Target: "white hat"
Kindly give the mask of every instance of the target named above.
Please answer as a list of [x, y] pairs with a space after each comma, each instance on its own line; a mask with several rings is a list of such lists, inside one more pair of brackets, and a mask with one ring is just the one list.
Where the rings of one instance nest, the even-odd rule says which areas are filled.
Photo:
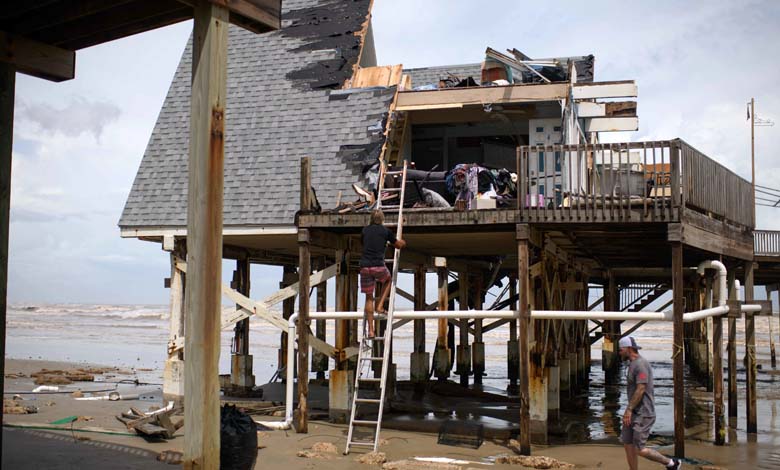
[[633, 337], [627, 336], [629, 337], [624, 337], [620, 338], [619, 343], [619, 348], [629, 347], [633, 348], [637, 350], [641, 349], [641, 347], [637, 345], [637, 344]]

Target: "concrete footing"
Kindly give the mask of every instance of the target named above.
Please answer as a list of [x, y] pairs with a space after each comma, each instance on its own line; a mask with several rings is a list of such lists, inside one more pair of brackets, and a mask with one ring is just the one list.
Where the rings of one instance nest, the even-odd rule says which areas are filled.
[[176, 404], [183, 403], [184, 395], [184, 361], [179, 359], [168, 359], [165, 364], [163, 379], [163, 395], [165, 401], [174, 401]]
[[253, 374], [253, 355], [245, 355], [233, 354], [231, 357], [231, 385], [235, 387], [239, 387], [251, 389], [255, 386], [255, 377]]
[[438, 380], [445, 380], [449, 378], [451, 366], [450, 361], [450, 349], [440, 346], [436, 348], [434, 355], [434, 374]]
[[472, 352], [472, 359], [474, 378], [474, 384], [482, 384], [482, 380], [485, 370], [485, 347], [484, 342], [473, 342], [471, 346]]
[[547, 373], [531, 362], [529, 373], [529, 403], [530, 425], [530, 437], [531, 443], [535, 444], [546, 445], [548, 442], [548, 388]]
[[560, 366], [552, 366], [547, 369], [547, 397], [548, 419], [550, 421], [557, 422], [560, 416]]
[[416, 383], [424, 383], [428, 382], [430, 362], [430, 354], [427, 352], [412, 352], [410, 356], [410, 374], [411, 382]]
[[329, 373], [329, 417], [331, 421], [338, 423], [344, 423], [348, 421], [351, 407], [351, 398], [354, 387], [355, 370], [331, 370]]
[[463, 385], [468, 385], [468, 377], [471, 371], [471, 348], [467, 345], [458, 345], [456, 351], [456, 372], [460, 377], [460, 383]]
[[571, 360], [568, 358], [571, 356], [567, 356], [566, 358], [558, 360], [559, 373], [560, 379], [560, 395], [565, 398], [570, 397], [572, 377], [576, 377], [576, 373], [573, 374], [571, 370]]

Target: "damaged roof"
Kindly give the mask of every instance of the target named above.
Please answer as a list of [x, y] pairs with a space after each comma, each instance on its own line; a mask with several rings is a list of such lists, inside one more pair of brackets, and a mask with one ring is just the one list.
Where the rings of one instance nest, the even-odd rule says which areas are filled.
[[[384, 142], [383, 129], [396, 87], [347, 90], [338, 89], [352, 74], [359, 57], [370, 11], [370, 0], [284, 0], [281, 30], [258, 35], [231, 25], [229, 37], [225, 156], [224, 226], [269, 225], [290, 225], [299, 206], [300, 157], [312, 156], [312, 180], [319, 202], [326, 207], [334, 207], [339, 190], [351, 194], [350, 184], [361, 180], [363, 164], [375, 161]], [[190, 40], [183, 54], [148, 144], [119, 222], [121, 228], [185, 226], [187, 217], [188, 149], [192, 44]]]

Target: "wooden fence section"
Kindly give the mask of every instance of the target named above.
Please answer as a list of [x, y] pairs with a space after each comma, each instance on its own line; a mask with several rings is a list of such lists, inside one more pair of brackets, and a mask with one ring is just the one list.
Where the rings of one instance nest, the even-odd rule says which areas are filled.
[[518, 220], [528, 222], [675, 222], [680, 220], [680, 209], [686, 207], [746, 226], [753, 227], [752, 193], [751, 184], [679, 139], [668, 141], [637, 142], [629, 143], [561, 145], [535, 145], [519, 147], [517, 156], [518, 178]]
[[754, 251], [756, 256], [780, 256], [780, 231], [756, 230], [754, 233]]
[[705, 212], [712, 213], [725, 219], [749, 227], [755, 227], [753, 206], [754, 202], [752, 184], [748, 181], [740, 177], [724, 166], [714, 161], [684, 142], [680, 140], [680, 150], [682, 158], [684, 198], [687, 207], [695, 208]]

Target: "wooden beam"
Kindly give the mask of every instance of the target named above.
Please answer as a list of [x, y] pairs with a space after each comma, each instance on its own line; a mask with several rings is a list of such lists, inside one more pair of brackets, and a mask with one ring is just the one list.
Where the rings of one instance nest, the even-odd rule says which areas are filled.
[[[736, 352], [736, 335], [737, 331], [736, 324], [736, 318], [729, 316], [727, 320], [728, 329], [727, 348], [728, 391], [728, 407], [729, 427], [736, 427], [736, 419], [738, 415], [737, 361]], [[736, 301], [738, 297], [738, 293], [736, 287], [736, 278], [734, 269], [728, 269], [728, 296], [729, 302]]]
[[609, 102], [605, 102], [601, 103], [589, 101], [577, 102], [577, 118], [583, 118], [606, 117], [636, 117], [637, 101]]
[[[5, 359], [8, 263], [9, 223], [11, 187], [14, 103], [15, 97], [15, 72], [13, 67], [4, 63], [0, 63], [0, 352]], [[0, 387], [4, 387], [4, 360], [0, 367]], [[0, 410], [0, 422], [4, 415]], [[2, 439], [0, 435], [0, 449], [2, 449]]]
[[530, 383], [529, 370], [530, 364], [529, 343], [531, 331], [529, 295], [529, 287], [531, 280], [529, 273], [529, 262], [530, 254], [528, 244], [528, 240], [530, 229], [528, 225], [517, 224], [516, 234], [518, 249], [518, 271], [519, 293], [518, 309], [519, 313], [519, 358], [520, 366], [519, 383], [520, 419], [520, 453], [524, 455], [530, 455], [531, 450], [530, 443]]
[[572, 97], [576, 100], [588, 99], [609, 98], [637, 97], [638, 93], [637, 87], [634, 81], [617, 81], [613, 82], [576, 83], [572, 88]]
[[[299, 309], [297, 330], [298, 342], [298, 380], [297, 384], [298, 398], [298, 406], [295, 418], [295, 428], [298, 433], [308, 433], [308, 393], [309, 347], [310, 325], [309, 310], [310, 298], [309, 279], [311, 274], [309, 244], [309, 233], [307, 229], [299, 229], [298, 237], [299, 253], [299, 282], [300, 288], [298, 300]], [[302, 204], [305, 198], [301, 197]]]
[[[726, 439], [726, 428], [724, 416], [723, 383], [723, 350], [722, 346], [723, 332], [723, 319], [720, 317], [713, 317], [712, 355], [713, 371], [713, 400], [714, 404], [713, 408], [715, 429], [715, 445], [724, 446]], [[718, 282], [715, 292], [713, 292], [713, 299], [720, 295]]]
[[228, 30], [228, 13], [226, 9], [204, 2], [195, 7], [193, 34], [192, 89], [191, 100], [187, 248], [189, 269], [186, 288], [187, 306], [185, 335], [185, 392], [184, 468], [218, 469], [220, 465], [220, 398], [219, 373], [222, 248], [225, 112]]
[[597, 118], [586, 118], [585, 121], [584, 132], [601, 132], [624, 131], [636, 131], [639, 127], [639, 117], [605, 117]]
[[18, 15], [14, 15], [13, 32], [20, 35], [29, 36], [34, 32], [59, 25], [85, 17], [106, 11], [135, 0], [113, 0], [109, 2], [104, 0], [79, 0], [78, 2], [66, 1], [58, 1], [48, 6], [42, 11], [36, 11], [31, 14]]
[[568, 94], [568, 84], [564, 83], [554, 84], [533, 84], [486, 87], [453, 88], [425, 91], [406, 91], [398, 93], [396, 111], [428, 109], [438, 109], [443, 105], [457, 104], [463, 106], [482, 106], [486, 104], [502, 104], [541, 101], [555, 101], [566, 98]]
[[399, 85], [402, 75], [402, 64], [396, 65], [367, 67], [358, 69], [350, 81], [349, 88], [384, 87]]
[[[289, 298], [291, 298], [297, 295], [299, 291], [299, 283], [296, 282], [268, 296], [259, 303], [263, 304], [265, 307], [269, 308]], [[338, 269], [338, 264], [334, 264], [311, 275], [309, 279], [309, 286], [316, 286], [337, 275]]]
[[[757, 371], [755, 337], [755, 316], [750, 312], [745, 313], [745, 356], [746, 378], [746, 426], [747, 432], [753, 434], [757, 433], [756, 389]], [[744, 297], [746, 303], [751, 303], [754, 298], [754, 264], [752, 260], [744, 263], [745, 275], [745, 290]]]
[[18, 72], [57, 82], [73, 79], [75, 75], [75, 52], [28, 39], [22, 36], [0, 31], [0, 61], [13, 65]]
[[684, 386], [683, 317], [684, 310], [683, 305], [684, 278], [683, 271], [683, 247], [681, 242], [672, 242], [673, 305], [673, 343], [672, 347], [673, 373], [674, 434], [674, 455], [679, 458], [685, 458], [685, 453]]

